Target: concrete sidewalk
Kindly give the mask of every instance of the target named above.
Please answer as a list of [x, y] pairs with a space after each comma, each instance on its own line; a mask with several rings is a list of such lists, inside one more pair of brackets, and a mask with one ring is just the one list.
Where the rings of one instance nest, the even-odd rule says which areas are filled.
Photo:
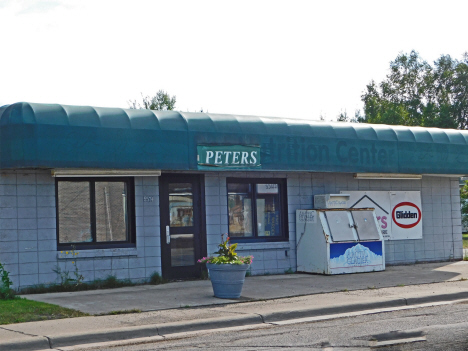
[[33, 295], [25, 296], [32, 299], [49, 302], [93, 313], [138, 308], [148, 312], [132, 314], [97, 316], [0, 326], [0, 350], [28, 350], [47, 349], [75, 345], [131, 339], [135, 341], [161, 339], [177, 333], [220, 328], [250, 325], [258, 327], [271, 327], [281, 321], [366, 310], [388, 308], [401, 308], [417, 304], [464, 299], [468, 298], [468, 262], [437, 263], [390, 267], [384, 272], [329, 276], [298, 274], [275, 276], [248, 277], [241, 300], [223, 300], [212, 297], [210, 281], [175, 282], [158, 286], [143, 286], [99, 291], [72, 293]]
[[[240, 301], [248, 301], [289, 297], [334, 292], [359, 290], [371, 288], [379, 288], [431, 283], [458, 280], [462, 278], [468, 278], [468, 261], [434, 263], [387, 267], [386, 271], [331, 276], [303, 274], [293, 274], [247, 277], [245, 282]], [[232, 303], [238, 303], [239, 301], [214, 298], [210, 281], [206, 280], [176, 282], [155, 286], [145, 285], [107, 290], [100, 290], [65, 293], [57, 293], [30, 295], [23, 296], [29, 299], [55, 304], [93, 314], [100, 314], [123, 310], [136, 309], [144, 311], [150, 311], [186, 307], [214, 305]]]

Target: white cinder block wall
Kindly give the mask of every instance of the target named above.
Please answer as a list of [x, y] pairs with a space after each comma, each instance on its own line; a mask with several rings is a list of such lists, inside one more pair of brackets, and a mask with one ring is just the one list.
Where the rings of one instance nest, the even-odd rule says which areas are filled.
[[207, 222], [207, 232], [208, 254], [215, 252], [220, 241], [220, 233], [228, 233], [227, 198], [226, 177], [247, 178], [287, 178], [289, 242], [239, 244], [237, 252], [241, 255], [254, 255], [254, 260], [251, 271], [253, 275], [269, 274], [280, 274], [290, 269], [296, 271], [295, 240], [295, 210], [300, 209], [309, 209], [313, 207], [313, 195], [354, 190], [393, 191], [421, 191], [423, 222], [423, 238], [419, 240], [385, 241], [386, 264], [406, 264], [410, 263], [454, 259], [461, 259], [463, 255], [461, 217], [458, 178], [424, 176], [422, 180], [355, 180], [352, 174], [326, 173], [304, 173], [225, 172], [205, 174]]
[[[157, 177], [136, 177], [135, 182], [136, 248], [99, 249], [95, 250], [76, 250], [77, 255], [73, 256], [70, 251], [57, 251], [56, 231], [55, 182], [49, 171], [32, 170], [4, 172], [0, 174], [0, 260], [8, 271], [16, 289], [33, 285], [59, 282], [59, 277], [54, 271], [58, 266], [63, 271], [73, 271], [72, 262], [76, 262], [80, 273], [86, 281], [105, 278], [109, 275], [114, 275], [120, 279], [130, 279], [134, 281], [142, 281], [155, 272], [161, 273], [161, 254], [159, 236], [159, 190]], [[153, 198], [152, 202], [143, 201], [144, 196]]]
[[[72, 261], [76, 261], [80, 272], [87, 281], [107, 277], [110, 273], [120, 279], [145, 280], [154, 272], [161, 273], [159, 190], [158, 177], [135, 177], [136, 248], [93, 250], [77, 250], [78, 255], [72, 258], [70, 253], [57, 251], [56, 234], [55, 181], [49, 171], [35, 170], [1, 172], [0, 177], [0, 260], [9, 272], [16, 289], [32, 285], [58, 282], [58, 276], [53, 270], [58, 266], [63, 270], [72, 270]], [[295, 240], [295, 210], [312, 208], [314, 194], [336, 193], [342, 190], [421, 191], [423, 219], [423, 240], [385, 241], [387, 264], [400, 264], [462, 258], [462, 233], [458, 178], [424, 176], [422, 180], [355, 180], [352, 174], [323, 173], [227, 172], [205, 172], [206, 222], [208, 253], [216, 251], [222, 233], [228, 233], [226, 177], [287, 178], [289, 240], [285, 242], [240, 244], [237, 251], [242, 255], [253, 255], [252, 275], [281, 274], [289, 270], [296, 271]]]
[[[205, 174], [205, 185], [206, 207], [207, 216], [206, 220], [207, 228], [207, 251], [209, 255], [218, 250], [217, 246], [221, 241], [221, 234], [228, 233], [228, 218], [226, 178], [230, 177], [239, 178], [286, 178], [286, 173], [256, 172], [214, 172]], [[295, 244], [295, 236], [290, 234], [289, 241], [281, 242], [239, 243], [236, 252], [242, 256], [252, 255], [254, 258], [251, 268], [252, 275], [275, 274], [281, 274], [288, 270], [295, 271], [296, 267]], [[288, 180], [288, 191], [289, 189], [289, 178]]]

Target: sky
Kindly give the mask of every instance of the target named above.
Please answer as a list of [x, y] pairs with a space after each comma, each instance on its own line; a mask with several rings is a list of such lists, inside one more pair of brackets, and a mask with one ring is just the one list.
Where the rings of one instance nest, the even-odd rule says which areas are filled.
[[399, 54], [416, 50], [430, 64], [444, 53], [458, 59], [468, 50], [466, 23], [468, 1], [397, 1], [354, 1], [196, 0], [145, 1], [97, 0], [0, 0], [0, 106], [22, 101], [30, 102], [129, 108], [129, 100], [141, 101], [141, 95], [155, 95], [159, 89], [177, 97], [176, 110], [195, 112], [202, 109], [211, 113], [287, 117], [317, 120], [322, 116], [327, 120], [334, 120], [342, 110], [351, 115], [358, 109], [362, 109], [361, 96], [370, 80], [381, 81], [388, 74], [389, 64]]

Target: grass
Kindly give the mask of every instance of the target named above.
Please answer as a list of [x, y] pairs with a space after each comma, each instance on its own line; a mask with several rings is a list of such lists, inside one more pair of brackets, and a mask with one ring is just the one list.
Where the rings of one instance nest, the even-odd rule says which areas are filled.
[[463, 238], [463, 247], [464, 249], [468, 249], [468, 233], [464, 233], [462, 234]]
[[[5, 324], [19, 323], [37, 321], [88, 316], [88, 314], [79, 311], [41, 302], [25, 299], [18, 296], [15, 299], [5, 300], [0, 299], [0, 325]], [[21, 290], [20, 294], [32, 294], [56, 292], [61, 292], [82, 291], [100, 289], [108, 289], [129, 286], [133, 286], [138, 284], [127, 279], [121, 280], [111, 275], [104, 279], [77, 284], [64, 284], [36, 285]], [[166, 283], [168, 281], [162, 278], [159, 274], [155, 272], [150, 277], [145, 283], [154, 285]], [[113, 315], [135, 313], [141, 313], [140, 309], [133, 309], [129, 310], [123, 310], [113, 311], [107, 314]], [[188, 305], [183, 307], [189, 307]]]
[[0, 300], [0, 325], [7, 324], [28, 322], [66, 318], [86, 316], [89, 315], [79, 311], [41, 302], [34, 301], [21, 298], [17, 298], [10, 300]]

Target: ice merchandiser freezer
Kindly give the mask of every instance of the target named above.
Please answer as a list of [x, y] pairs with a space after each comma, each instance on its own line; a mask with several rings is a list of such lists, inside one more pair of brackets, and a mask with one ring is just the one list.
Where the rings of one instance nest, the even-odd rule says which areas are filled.
[[318, 273], [327, 275], [336, 274], [353, 273], [385, 270], [385, 258], [384, 241], [373, 208], [364, 208], [360, 209], [328, 209], [296, 210], [296, 234], [297, 268], [298, 272]]

